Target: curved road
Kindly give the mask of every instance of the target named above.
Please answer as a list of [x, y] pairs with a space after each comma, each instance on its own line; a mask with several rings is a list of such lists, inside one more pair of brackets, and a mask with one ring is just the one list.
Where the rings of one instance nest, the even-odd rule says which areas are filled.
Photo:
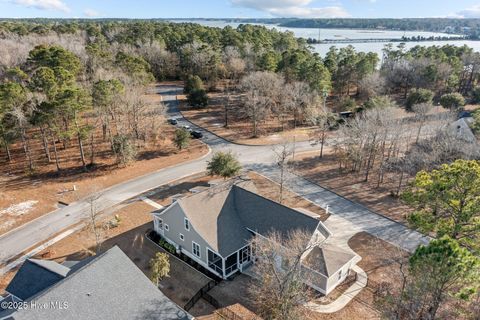
[[[325, 224], [341, 237], [348, 238], [357, 232], [362, 231], [368, 232], [405, 249], [411, 251], [421, 243], [426, 243], [428, 239], [398, 223], [394, 222], [334, 193], [293, 174], [289, 174], [289, 178], [287, 182], [288, 188], [323, 207], [329, 206], [331, 216]], [[81, 200], [66, 207], [58, 209], [7, 233], [0, 237], [0, 265], [8, 263], [15, 257], [29, 249], [51, 238], [56, 234], [87, 218], [90, 206], [88, 200]], [[202, 139], [213, 151], [226, 150], [234, 152], [245, 168], [257, 171], [270, 178], [278, 181], [278, 173], [273, 163], [274, 158], [271, 146], [249, 146], [234, 144], [227, 141], [190, 123], [182, 117], [177, 108], [176, 94], [181, 92], [181, 87], [169, 85], [158, 86], [158, 93], [162, 95], [169, 116], [178, 118], [179, 126], [188, 124], [193, 128], [201, 131], [205, 135]], [[186, 176], [204, 171], [211, 152], [202, 158], [163, 169], [113, 186], [103, 191], [100, 198], [96, 202], [97, 209], [102, 210], [110, 208], [124, 201], [155, 188]], [[296, 143], [295, 152], [313, 150], [317, 149], [308, 142]]]

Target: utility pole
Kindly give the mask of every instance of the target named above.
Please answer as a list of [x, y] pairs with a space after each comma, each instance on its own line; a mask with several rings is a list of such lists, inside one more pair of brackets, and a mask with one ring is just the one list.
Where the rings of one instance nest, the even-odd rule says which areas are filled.
[[325, 88], [324, 88], [322, 93], [323, 99], [323, 112], [326, 113], [327, 113], [326, 104], [326, 100], [328, 96], [328, 90]]

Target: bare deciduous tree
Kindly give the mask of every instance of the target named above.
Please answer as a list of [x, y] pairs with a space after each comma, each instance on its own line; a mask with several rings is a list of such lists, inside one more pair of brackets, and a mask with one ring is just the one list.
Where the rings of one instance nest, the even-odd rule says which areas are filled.
[[258, 123], [263, 120], [268, 113], [270, 109], [274, 107], [278, 103], [279, 93], [282, 90], [284, 81], [282, 77], [274, 73], [268, 72], [255, 72], [246, 76], [241, 80], [240, 87], [245, 93], [245, 98], [244, 109], [239, 110], [242, 115], [246, 117], [251, 121], [253, 128], [253, 135], [254, 137], [258, 136]]
[[275, 160], [276, 164], [280, 171], [279, 192], [279, 203], [282, 203], [283, 201], [284, 185], [286, 181], [285, 175], [288, 171], [290, 166], [289, 159], [293, 153], [293, 150], [290, 145], [287, 141], [286, 141], [279, 146], [274, 146], [272, 149], [275, 156]]
[[305, 283], [309, 281], [309, 273], [305, 272], [302, 266], [302, 260], [307, 253], [316, 246], [321, 245], [321, 240], [312, 239], [311, 234], [302, 230], [297, 230], [283, 237], [278, 233], [272, 233], [266, 237], [258, 236], [252, 239], [250, 244], [254, 249], [256, 261], [253, 267], [253, 271], [258, 277], [259, 282], [252, 281], [252, 286], [248, 288], [253, 301], [257, 304], [260, 316], [266, 319], [301, 319], [305, 311], [302, 304], [309, 300], [311, 294], [310, 290], [306, 287]]
[[412, 106], [412, 109], [415, 114], [416, 120], [418, 127], [417, 135], [416, 138], [415, 143], [418, 143], [420, 138], [421, 131], [427, 119], [427, 116], [433, 108], [433, 105], [430, 103], [423, 103]]
[[99, 205], [99, 201], [102, 196], [102, 192], [98, 188], [94, 186], [93, 189], [94, 190], [86, 199], [88, 203], [89, 207], [89, 222], [88, 224], [95, 238], [95, 252], [97, 253], [100, 251], [101, 247], [102, 228], [99, 225], [99, 217], [101, 212]]

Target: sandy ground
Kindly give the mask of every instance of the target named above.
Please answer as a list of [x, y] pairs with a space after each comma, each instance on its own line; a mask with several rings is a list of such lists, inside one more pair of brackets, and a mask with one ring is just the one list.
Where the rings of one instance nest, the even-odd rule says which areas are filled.
[[377, 189], [377, 176], [372, 169], [371, 178], [368, 182], [364, 182], [364, 176], [348, 171], [340, 172], [337, 162], [333, 153], [327, 148], [324, 152], [324, 158], [319, 158], [319, 152], [302, 153], [296, 156], [296, 162], [295, 167], [296, 173], [305, 178], [326, 187], [339, 194], [349, 199], [365, 206], [371, 210], [391, 218], [399, 222], [405, 223], [407, 214], [411, 212], [411, 208], [401, 203], [399, 199], [390, 194], [396, 191], [397, 183], [391, 176], [385, 175], [384, 182]]
[[[298, 195], [288, 190], [284, 190], [283, 199], [282, 204], [292, 208], [302, 208], [307, 210], [319, 216], [320, 221], [325, 221], [329, 215], [321, 208], [313, 203]], [[254, 182], [260, 194], [265, 197], [278, 202], [280, 193], [279, 185], [276, 183], [258, 174], [252, 172], [248, 175]]]
[[[207, 147], [195, 140], [190, 148], [178, 152], [171, 146], [165, 146], [164, 151], [153, 151], [127, 167], [119, 168], [115, 166], [89, 172], [48, 178], [41, 178], [20, 176], [9, 179], [0, 185], [0, 235], [42, 215], [58, 208], [59, 202], [70, 203], [86, 196], [95, 189], [99, 190], [122, 182], [178, 163], [195, 159], [207, 153]], [[13, 205], [20, 209], [25, 207], [26, 202], [32, 204], [28, 210], [11, 210]]]

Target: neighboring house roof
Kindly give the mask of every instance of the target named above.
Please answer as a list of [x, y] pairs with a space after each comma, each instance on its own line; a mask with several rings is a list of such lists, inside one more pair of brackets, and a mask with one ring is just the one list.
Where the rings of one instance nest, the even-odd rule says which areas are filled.
[[194, 229], [208, 244], [214, 250], [225, 258], [247, 244], [252, 235], [248, 230], [264, 235], [273, 231], [278, 232], [283, 236], [296, 229], [300, 229], [313, 233], [319, 224], [319, 220], [258, 195], [252, 181], [232, 182], [230, 181], [204, 191], [178, 200], [178, 203]]
[[[14, 319], [103, 319], [163, 319], [167, 320], [180, 319], [192, 319], [192, 317], [166, 297], [135, 265], [117, 246], [88, 260], [79, 267], [68, 273], [64, 278], [27, 300], [35, 302], [37, 305], [48, 304], [52, 302], [68, 303], [68, 308], [40, 308], [19, 310], [10, 315]], [[61, 265], [54, 267], [49, 263], [50, 268], [57, 271], [62, 270]], [[33, 263], [27, 260], [26, 264], [29, 269], [36, 271], [28, 266]], [[24, 274], [28, 279], [28, 275]]]
[[471, 123], [473, 122], [473, 118], [471, 117], [464, 117], [454, 122], [450, 125], [451, 129], [456, 136], [457, 138], [462, 139], [468, 142], [476, 142], [477, 140], [475, 135], [470, 127]]
[[6, 291], [15, 296], [23, 300], [27, 300], [29, 298], [42, 291], [65, 278], [70, 269], [52, 261], [32, 259], [27, 259], [7, 287]]
[[322, 274], [328, 277], [332, 276], [336, 273], [344, 266], [350, 261], [356, 257], [356, 255], [352, 253], [333, 245], [326, 243], [321, 246], [317, 246], [313, 248], [303, 260], [304, 265], [315, 271], [317, 271]]

